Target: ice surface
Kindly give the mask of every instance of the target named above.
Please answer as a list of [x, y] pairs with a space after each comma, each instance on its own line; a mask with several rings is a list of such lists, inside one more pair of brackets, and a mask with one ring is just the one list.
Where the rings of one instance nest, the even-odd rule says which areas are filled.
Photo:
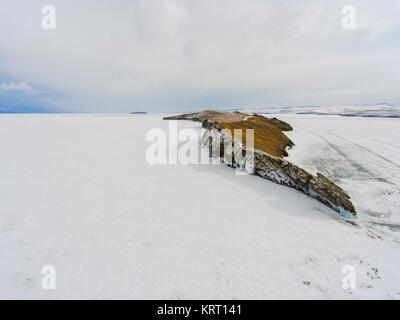
[[[290, 137], [296, 144], [288, 158], [312, 171], [317, 169], [332, 178], [349, 191], [360, 214], [360, 225], [349, 224], [326, 206], [293, 189], [278, 185], [255, 176], [235, 175], [235, 171], [224, 165], [149, 165], [146, 161], [146, 149], [152, 143], [145, 141], [146, 132], [153, 128], [168, 129], [168, 122], [158, 115], [1, 115], [0, 121], [0, 298], [55, 299], [65, 298], [208, 299], [319, 298], [400, 298], [400, 256], [398, 234], [398, 185], [400, 157], [395, 119], [373, 119], [339, 118], [289, 115], [281, 118], [290, 122], [295, 128]], [[45, 265], [54, 265], [57, 272], [57, 290], [43, 290], [41, 268]], [[356, 270], [356, 290], [343, 290], [341, 268], [351, 264]], [[200, 124], [192, 122], [179, 122], [179, 128], [200, 128]]]
[[400, 219], [400, 119], [394, 119], [346, 118], [338, 116], [279, 115], [278, 117], [292, 123], [294, 131], [287, 133], [297, 146], [290, 150], [288, 160], [313, 172], [318, 171], [326, 175], [349, 192], [355, 206], [360, 215], [361, 222], [366, 223], [375, 232], [379, 230], [383, 231], [382, 236], [387, 236], [387, 231], [396, 231], [392, 236], [399, 241]]

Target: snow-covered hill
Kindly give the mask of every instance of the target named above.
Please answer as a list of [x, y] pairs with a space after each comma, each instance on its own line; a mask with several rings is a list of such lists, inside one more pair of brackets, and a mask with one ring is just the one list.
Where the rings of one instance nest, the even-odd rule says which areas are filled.
[[356, 116], [354, 117], [373, 117], [396, 118], [400, 118], [400, 104], [391, 104], [384, 103], [376, 105], [342, 105], [334, 106], [304, 106], [282, 107], [256, 108], [247, 108], [239, 109], [244, 112], [255, 113], [282, 114], [304, 114], [327, 115]]
[[[235, 175], [234, 171], [224, 165], [151, 165], [146, 161], [146, 150], [151, 143], [144, 139], [149, 129], [158, 128], [168, 131], [168, 122], [158, 115], [4, 115], [0, 117], [0, 298], [38, 298], [42, 299], [77, 298], [195, 299], [334, 298], [400, 298], [400, 252], [398, 203], [400, 151], [397, 119], [347, 118], [332, 116], [283, 115], [282, 119], [292, 124], [295, 130], [289, 136], [296, 144], [288, 158], [312, 171], [317, 169], [327, 174], [348, 190], [360, 215], [358, 226], [346, 222], [333, 210], [297, 191], [253, 176]], [[55, 290], [44, 290], [41, 285], [43, 265], [53, 265], [56, 270], [57, 285]], [[343, 266], [355, 267], [356, 289], [347, 291], [341, 287]], [[200, 123], [179, 121], [179, 128], [200, 128]]]

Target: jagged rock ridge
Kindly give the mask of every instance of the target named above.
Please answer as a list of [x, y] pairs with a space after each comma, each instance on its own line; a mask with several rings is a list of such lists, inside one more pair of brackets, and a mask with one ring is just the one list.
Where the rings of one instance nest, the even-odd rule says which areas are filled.
[[[282, 131], [293, 130], [289, 124], [275, 118], [269, 119], [259, 115], [251, 115], [239, 112], [227, 113], [222, 113], [211, 110], [206, 110], [202, 112], [163, 118], [167, 120], [186, 120], [201, 121], [204, 128], [208, 129], [202, 140], [203, 145], [208, 147], [210, 151], [210, 156], [218, 157], [222, 161], [228, 165], [237, 168], [245, 168], [248, 172], [269, 180], [298, 190], [318, 200], [341, 214], [344, 218], [355, 218], [357, 214], [348, 194], [341, 188], [320, 173], [314, 175], [288, 161], [283, 159], [287, 154], [285, 149], [294, 145]], [[222, 129], [250, 129], [254, 129], [254, 149], [249, 150], [243, 141], [232, 143]], [[234, 157], [235, 154], [245, 155], [243, 157]], [[213, 153], [217, 150], [218, 154]]]

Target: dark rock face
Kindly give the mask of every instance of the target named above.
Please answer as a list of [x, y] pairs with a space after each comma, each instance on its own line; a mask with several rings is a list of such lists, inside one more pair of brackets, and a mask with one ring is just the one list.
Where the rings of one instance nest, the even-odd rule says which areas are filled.
[[215, 129], [220, 130], [220, 127], [218, 122], [209, 120], [207, 119], [205, 119], [202, 123], [202, 127], [210, 130]]
[[316, 199], [338, 212], [346, 218], [352, 218], [356, 217], [356, 212], [348, 194], [341, 188], [335, 184], [326, 177], [319, 173], [315, 176], [309, 173], [303, 169], [285, 160], [271, 156], [261, 151], [255, 150], [254, 153], [254, 173], [268, 180], [291, 187], [303, 192], [311, 197]]

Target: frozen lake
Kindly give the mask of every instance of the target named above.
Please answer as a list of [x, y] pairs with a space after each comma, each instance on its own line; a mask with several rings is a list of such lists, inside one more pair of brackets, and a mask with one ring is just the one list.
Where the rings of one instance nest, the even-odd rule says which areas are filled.
[[[356, 225], [346, 222], [331, 209], [295, 190], [272, 183], [255, 176], [236, 176], [233, 170], [223, 165], [150, 165], [146, 160], [146, 151], [151, 143], [145, 140], [146, 133], [153, 128], [168, 130], [168, 121], [163, 121], [161, 115], [119, 115], [70, 114], [66, 115], [0, 115], [0, 298], [50, 299], [71, 298], [197, 299], [340, 298], [400, 298], [400, 148], [399, 119], [349, 118], [332, 116], [278, 115], [295, 128], [288, 135], [296, 145], [289, 153], [288, 159], [312, 172], [321, 171], [348, 191], [360, 216]], [[52, 265], [56, 269], [56, 290], [44, 290], [41, 286], [43, 265]], [[356, 289], [346, 290], [342, 286], [342, 268], [349, 265], [356, 271]], [[198, 122], [178, 122], [179, 128], [201, 128]]]
[[392, 235], [396, 241], [400, 242], [400, 128], [400, 119], [367, 118], [353, 117], [329, 116], [279, 115], [277, 116], [292, 124], [294, 131], [287, 133], [296, 145], [289, 153], [288, 159], [311, 172], [320, 171], [349, 192], [359, 214], [359, 222], [368, 224], [371, 228], [371, 232], [384, 237], [388, 232], [393, 231]]

